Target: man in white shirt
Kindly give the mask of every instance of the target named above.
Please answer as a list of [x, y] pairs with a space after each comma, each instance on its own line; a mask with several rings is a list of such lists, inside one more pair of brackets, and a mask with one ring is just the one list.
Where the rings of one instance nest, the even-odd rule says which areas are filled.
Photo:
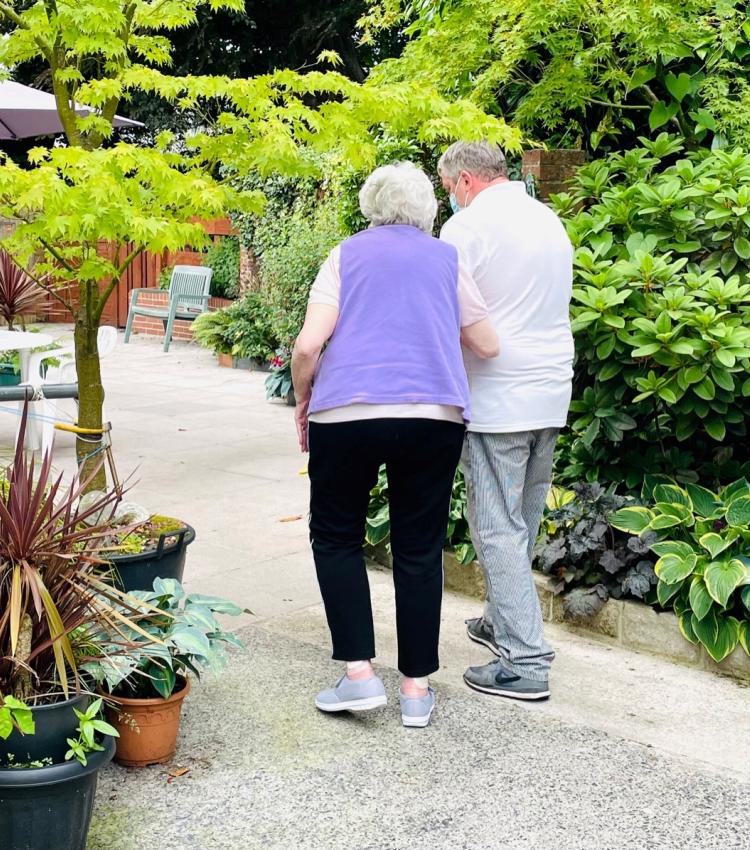
[[438, 170], [455, 212], [442, 229], [441, 238], [455, 245], [485, 300], [500, 341], [500, 356], [484, 361], [465, 351], [473, 414], [461, 462], [467, 481], [469, 525], [488, 589], [484, 617], [466, 621], [469, 638], [490, 648], [498, 658], [487, 665], [469, 668], [463, 677], [469, 686], [482, 692], [522, 699], [542, 699], [549, 696], [548, 672], [555, 653], [545, 641], [540, 607], [531, 572], [532, 555], [551, 479], [554, 446], [560, 429], [565, 425], [571, 395], [573, 344], [568, 312], [572, 285], [572, 247], [561, 222], [549, 208], [527, 195], [524, 183], [509, 181], [505, 158], [496, 144], [457, 142], [440, 159]]

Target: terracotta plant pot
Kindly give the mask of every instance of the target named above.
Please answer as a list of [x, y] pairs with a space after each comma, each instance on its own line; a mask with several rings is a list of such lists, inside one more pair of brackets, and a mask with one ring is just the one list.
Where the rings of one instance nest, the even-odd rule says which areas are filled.
[[167, 699], [159, 698], [138, 699], [108, 696], [107, 719], [119, 732], [115, 760], [122, 765], [140, 767], [167, 762], [174, 756], [179, 728], [182, 704], [190, 689], [190, 680], [185, 680], [185, 686]]

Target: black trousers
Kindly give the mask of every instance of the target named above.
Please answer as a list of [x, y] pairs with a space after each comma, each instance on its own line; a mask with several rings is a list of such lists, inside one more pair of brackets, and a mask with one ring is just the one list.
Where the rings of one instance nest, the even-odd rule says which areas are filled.
[[375, 658], [375, 646], [370, 591], [364, 559], [365, 526], [370, 490], [375, 486], [380, 465], [385, 464], [388, 478], [399, 657], [398, 668], [406, 677], [423, 677], [439, 669], [438, 649], [443, 581], [442, 552], [445, 540], [452, 484], [460, 457], [465, 429], [459, 423], [416, 418], [360, 420], [342, 423], [310, 423], [309, 475], [311, 484], [310, 532], [316, 569], [332, 639], [334, 659], [349, 661]]

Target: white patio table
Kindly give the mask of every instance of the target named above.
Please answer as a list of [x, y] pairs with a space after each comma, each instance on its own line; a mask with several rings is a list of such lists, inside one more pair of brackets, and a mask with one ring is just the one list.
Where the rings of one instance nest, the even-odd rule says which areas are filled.
[[21, 383], [28, 381], [29, 361], [31, 350], [49, 345], [54, 341], [52, 337], [43, 333], [4, 330], [0, 330], [0, 351], [8, 351], [17, 350], [20, 355]]
[[[43, 333], [16, 331], [4, 329], [0, 331], [0, 352], [7, 351], [18, 351], [20, 356], [20, 366], [21, 384], [29, 381], [29, 362], [32, 349], [48, 346], [54, 341], [53, 337]], [[26, 431], [25, 448], [30, 451], [38, 446], [39, 438], [34, 421], [30, 419], [29, 426]]]

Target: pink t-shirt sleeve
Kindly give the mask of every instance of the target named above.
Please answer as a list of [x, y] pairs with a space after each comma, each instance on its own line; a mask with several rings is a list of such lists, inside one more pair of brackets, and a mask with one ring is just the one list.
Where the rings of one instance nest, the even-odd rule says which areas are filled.
[[336, 246], [330, 253], [328, 257], [321, 267], [311, 289], [309, 297], [309, 303], [322, 304], [339, 309], [341, 281], [340, 276], [340, 247]]
[[458, 298], [461, 327], [465, 327], [476, 323], [488, 317], [488, 310], [484, 299], [466, 265], [463, 261], [459, 261], [458, 278]]

